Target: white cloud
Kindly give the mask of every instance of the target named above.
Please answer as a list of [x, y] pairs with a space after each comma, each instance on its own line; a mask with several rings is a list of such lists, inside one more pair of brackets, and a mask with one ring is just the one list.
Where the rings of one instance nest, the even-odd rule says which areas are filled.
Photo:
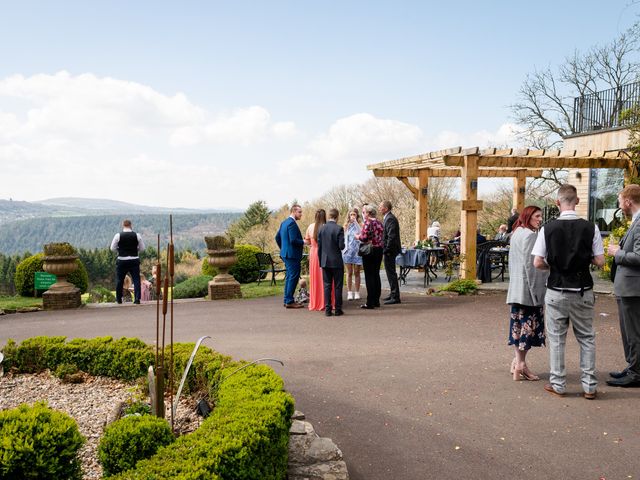
[[337, 119], [323, 132], [300, 132], [293, 121], [275, 120], [266, 108], [256, 105], [219, 112], [212, 112], [188, 99], [184, 94], [165, 95], [146, 85], [92, 74], [72, 75], [65, 71], [53, 75], [13, 76], [0, 80], [0, 164], [3, 180], [3, 198], [33, 200], [61, 196], [112, 198], [137, 203], [164, 206], [197, 207], [245, 206], [257, 199], [264, 199], [274, 207], [296, 198], [301, 201], [314, 199], [336, 185], [366, 181], [371, 175], [365, 165], [453, 146], [481, 146], [511, 144], [511, 125], [505, 124], [494, 132], [481, 130], [469, 133], [447, 131], [428, 134], [420, 126], [388, 118], [379, 118], [369, 113], [358, 113]]

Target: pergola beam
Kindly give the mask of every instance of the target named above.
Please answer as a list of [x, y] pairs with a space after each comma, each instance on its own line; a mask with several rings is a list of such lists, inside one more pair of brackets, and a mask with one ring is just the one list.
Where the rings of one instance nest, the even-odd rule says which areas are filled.
[[[404, 168], [402, 169], [377, 169], [373, 170], [374, 176], [379, 177], [394, 177], [398, 178], [407, 177], [419, 177], [420, 172], [428, 171], [428, 177], [461, 177], [463, 171], [459, 168], [433, 169]], [[478, 172], [478, 177], [505, 178], [515, 178], [523, 174], [527, 177], [531, 177], [536, 178], [541, 177], [544, 171], [543, 169], [516, 169], [494, 168], [480, 168]]]
[[[478, 160], [478, 167], [511, 168], [534, 168], [539, 169], [562, 168], [626, 168], [628, 164], [628, 159], [620, 157], [611, 158], [583, 156], [585, 157], [558, 157], [556, 158], [547, 156], [543, 157], [529, 156], [508, 156], [504, 157], [494, 156], [481, 156]], [[444, 156], [442, 159], [445, 166], [454, 167], [462, 167], [464, 163], [464, 158], [457, 156]]]

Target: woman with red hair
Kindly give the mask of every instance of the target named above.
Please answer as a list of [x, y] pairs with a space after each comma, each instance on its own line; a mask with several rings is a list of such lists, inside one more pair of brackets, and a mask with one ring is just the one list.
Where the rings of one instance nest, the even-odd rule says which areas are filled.
[[509, 337], [508, 345], [514, 345], [515, 355], [511, 365], [511, 372], [515, 381], [524, 379], [532, 381], [539, 380], [539, 377], [531, 372], [526, 363], [526, 356], [531, 347], [539, 347], [545, 344], [543, 308], [548, 272], [536, 269], [533, 265], [533, 258], [531, 254], [539, 230], [542, 224], [542, 212], [540, 208], [535, 206], [527, 206], [522, 212], [514, 224], [510, 242], [509, 259], [509, 286], [506, 303], [511, 306]]

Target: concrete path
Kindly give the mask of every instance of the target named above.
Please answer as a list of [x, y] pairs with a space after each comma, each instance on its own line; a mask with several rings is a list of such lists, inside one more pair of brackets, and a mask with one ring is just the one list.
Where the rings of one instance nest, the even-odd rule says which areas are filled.
[[[252, 359], [268, 356], [282, 359], [286, 365], [275, 369], [284, 377], [287, 387], [320, 435], [331, 437], [344, 452], [352, 480], [392, 479], [396, 480], [489, 478], [494, 479], [640, 479], [640, 389], [614, 389], [603, 384], [608, 370], [623, 367], [615, 302], [610, 296], [599, 296], [596, 311], [598, 365], [601, 381], [598, 400], [588, 401], [580, 396], [577, 345], [571, 334], [567, 345], [568, 397], [554, 397], [542, 390], [548, 364], [547, 349], [534, 349], [528, 358], [532, 370], [544, 376], [541, 382], [513, 382], [508, 370], [513, 353], [506, 344], [508, 319], [504, 293], [491, 292], [473, 297], [430, 297], [404, 294], [403, 303], [373, 311], [359, 309], [353, 302], [346, 302], [346, 316], [327, 318], [318, 312], [283, 309], [281, 298], [211, 302], [199, 301], [175, 304], [175, 341], [193, 341], [206, 333], [214, 338], [206, 344], [237, 358]], [[155, 305], [125, 306], [110, 308], [87, 308], [70, 312], [42, 312], [0, 316], [0, 346], [10, 337], [18, 340], [37, 335], [66, 335], [70, 337], [91, 337], [99, 335], [133, 336], [154, 342]]]

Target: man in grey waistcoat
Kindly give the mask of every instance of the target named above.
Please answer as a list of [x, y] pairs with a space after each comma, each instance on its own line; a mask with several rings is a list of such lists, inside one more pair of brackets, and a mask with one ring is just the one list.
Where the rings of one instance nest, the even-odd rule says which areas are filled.
[[590, 264], [600, 267], [604, 266], [604, 249], [600, 233], [596, 225], [576, 216], [575, 207], [579, 201], [575, 187], [565, 183], [558, 190], [556, 203], [561, 211], [559, 218], [548, 223], [541, 229], [532, 252], [534, 256], [534, 267], [550, 270], [545, 298], [545, 312], [550, 361], [550, 383], [544, 386], [545, 391], [558, 396], [564, 396], [566, 387], [565, 351], [567, 331], [571, 322], [575, 336], [580, 348], [580, 357], [581, 381], [585, 399], [592, 400], [596, 398], [597, 379], [595, 373], [595, 332], [593, 326], [594, 303], [593, 282], [590, 271]]
[[607, 381], [607, 385], [621, 387], [640, 387], [640, 185], [627, 185], [618, 196], [619, 205], [624, 214], [632, 218], [631, 226], [618, 245], [612, 243], [608, 248], [608, 253], [614, 257], [614, 264], [612, 268], [612, 277], [614, 281], [614, 291], [617, 300], [622, 341], [627, 365], [622, 371], [609, 373], [613, 379]]

